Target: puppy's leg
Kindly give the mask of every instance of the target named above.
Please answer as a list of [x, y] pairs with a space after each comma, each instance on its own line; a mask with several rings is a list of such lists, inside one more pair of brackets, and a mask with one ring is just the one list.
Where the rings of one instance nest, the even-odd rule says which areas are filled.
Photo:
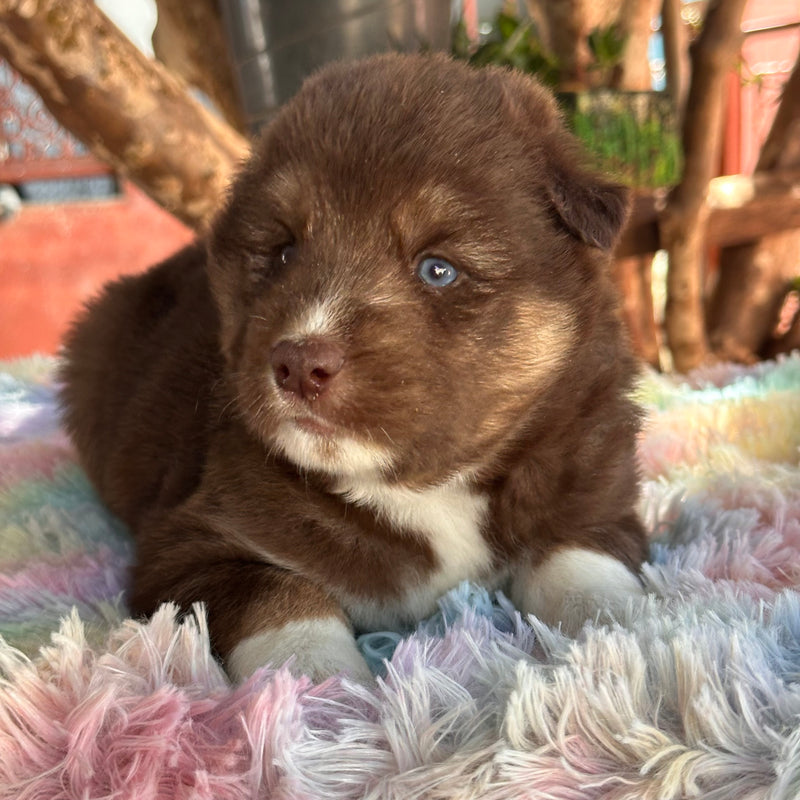
[[356, 646], [352, 629], [342, 618], [335, 616], [303, 618], [268, 627], [244, 639], [234, 646], [225, 660], [228, 673], [234, 681], [241, 681], [253, 673], [257, 668], [266, 664], [278, 666], [290, 661], [290, 669], [296, 675], [306, 675], [319, 682], [333, 675], [344, 673], [360, 683], [369, 684], [373, 679], [368, 667]]
[[164, 601], [172, 601], [187, 609], [197, 602], [205, 603], [213, 648], [222, 658], [232, 679], [240, 682], [262, 666], [282, 667], [288, 660], [292, 673], [307, 675], [317, 682], [343, 672], [361, 683], [373, 682], [371, 672], [356, 646], [352, 630], [343, 611], [335, 600], [317, 584], [291, 572], [253, 559], [251, 554], [235, 551], [207, 531], [188, 536], [167, 526], [160, 529], [158, 535], [140, 536], [131, 605], [134, 613], [150, 614]]
[[645, 594], [640, 580], [626, 565], [612, 555], [578, 546], [557, 548], [535, 566], [520, 567], [513, 576], [511, 592], [513, 603], [524, 613], [533, 615], [550, 625], [559, 625], [566, 634], [575, 636], [587, 620], [610, 621], [618, 617], [631, 598], [640, 598]]

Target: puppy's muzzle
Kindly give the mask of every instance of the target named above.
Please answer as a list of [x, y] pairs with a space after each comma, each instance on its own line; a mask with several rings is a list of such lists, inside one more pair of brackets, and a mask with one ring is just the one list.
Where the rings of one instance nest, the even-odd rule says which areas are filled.
[[271, 365], [276, 383], [281, 391], [312, 403], [330, 389], [345, 362], [345, 351], [336, 344], [327, 340], [314, 339], [298, 341], [282, 340], [275, 345], [271, 353]]

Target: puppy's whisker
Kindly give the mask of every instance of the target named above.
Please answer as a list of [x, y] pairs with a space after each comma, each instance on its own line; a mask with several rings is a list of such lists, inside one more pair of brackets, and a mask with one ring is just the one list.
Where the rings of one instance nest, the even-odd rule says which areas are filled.
[[235, 405], [236, 401], [235, 397], [229, 400], [220, 410], [218, 415], [217, 422], [220, 423], [230, 408]]

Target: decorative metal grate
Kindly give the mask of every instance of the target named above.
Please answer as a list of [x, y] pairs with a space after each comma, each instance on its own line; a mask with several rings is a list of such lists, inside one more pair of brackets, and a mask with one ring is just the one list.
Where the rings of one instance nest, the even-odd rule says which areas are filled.
[[62, 128], [47, 110], [37, 93], [4, 61], [0, 58], [0, 183], [8, 183], [17, 186], [23, 198], [35, 202], [55, 202], [71, 199], [104, 196], [116, 193], [116, 181], [110, 168], [90, 154], [86, 147]]

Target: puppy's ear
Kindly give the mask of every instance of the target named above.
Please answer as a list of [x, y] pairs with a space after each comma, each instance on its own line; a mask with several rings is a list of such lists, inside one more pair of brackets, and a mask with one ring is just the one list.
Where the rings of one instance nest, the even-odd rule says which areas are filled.
[[[542, 181], [552, 209], [561, 225], [571, 234], [588, 245], [608, 251], [613, 247], [627, 218], [630, 203], [628, 189], [602, 180], [583, 167], [585, 154], [577, 139], [568, 131], [553, 95], [532, 76], [513, 71], [489, 69], [486, 73], [503, 95], [506, 109], [516, 122], [519, 135], [530, 146], [537, 174]], [[537, 180], [537, 192], [543, 186]]]
[[605, 182], [588, 173], [557, 162], [551, 162], [548, 166], [547, 186], [552, 206], [560, 221], [569, 232], [588, 245], [609, 251], [615, 243], [627, 218], [630, 204], [630, 193], [625, 187]]

